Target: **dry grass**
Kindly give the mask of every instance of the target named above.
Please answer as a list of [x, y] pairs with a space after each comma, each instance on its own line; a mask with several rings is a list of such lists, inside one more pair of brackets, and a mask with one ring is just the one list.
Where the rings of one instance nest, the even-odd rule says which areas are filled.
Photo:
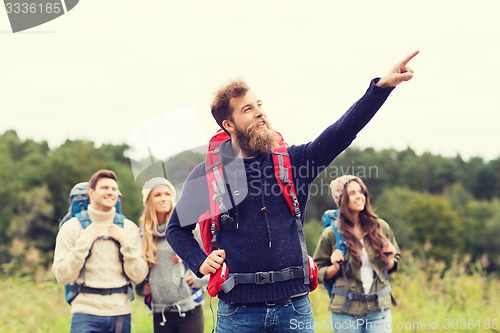
[[[445, 265], [431, 260], [425, 262], [409, 259], [393, 281], [394, 294], [399, 304], [393, 311], [393, 332], [472, 332], [491, 333], [500, 331], [500, 284], [498, 279], [477, 274], [466, 274], [468, 262], [457, 263], [445, 271]], [[51, 275], [48, 273], [37, 282], [29, 278], [5, 278], [0, 280], [0, 298], [3, 302], [0, 306], [0, 332], [51, 332], [68, 332], [70, 323], [70, 306], [66, 304], [63, 294], [63, 287], [55, 282]], [[332, 332], [330, 313], [327, 308], [328, 298], [321, 286], [311, 296], [316, 328], [316, 332]], [[133, 333], [152, 332], [152, 319], [147, 308], [140, 297], [133, 302], [132, 329]], [[205, 332], [211, 332], [213, 323], [209, 297], [204, 304], [205, 322]], [[216, 312], [217, 299], [212, 299], [213, 312]]]

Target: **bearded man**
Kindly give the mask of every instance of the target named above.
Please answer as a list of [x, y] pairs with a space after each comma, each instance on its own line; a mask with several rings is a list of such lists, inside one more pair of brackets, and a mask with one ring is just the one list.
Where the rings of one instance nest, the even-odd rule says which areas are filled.
[[193, 231], [201, 214], [208, 210], [210, 199], [204, 163], [195, 167], [186, 180], [182, 193], [167, 227], [167, 239], [174, 250], [199, 277], [216, 272], [225, 261], [231, 275], [256, 275], [255, 283], [237, 283], [227, 292], [219, 292], [217, 332], [314, 332], [314, 321], [308, 293], [310, 287], [302, 276], [290, 276], [286, 279], [284, 273], [303, 265], [303, 241], [300, 236], [310, 187], [315, 178], [343, 151], [349, 146], [359, 132], [376, 113], [397, 85], [412, 78], [414, 72], [406, 65], [419, 51], [415, 51], [394, 66], [384, 77], [373, 79], [364, 95], [339, 119], [328, 127], [314, 140], [308, 143], [288, 147], [294, 184], [301, 212], [298, 227], [282, 194], [274, 189], [279, 188], [273, 167], [272, 148], [277, 142], [277, 134], [272, 130], [261, 101], [245, 82], [239, 80], [231, 81], [217, 91], [211, 106], [212, 115], [218, 124], [231, 138], [220, 145], [219, 151], [224, 170], [226, 190], [222, 199], [230, 217], [221, 220], [217, 240], [220, 249], [215, 250], [207, 256], [193, 237]]

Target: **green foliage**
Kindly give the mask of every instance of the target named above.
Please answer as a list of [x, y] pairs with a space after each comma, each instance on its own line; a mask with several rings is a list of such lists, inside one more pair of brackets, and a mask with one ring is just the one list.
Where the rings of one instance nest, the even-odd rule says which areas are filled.
[[118, 183], [119, 181], [120, 190], [122, 193], [122, 211], [125, 216], [129, 219], [133, 221], [137, 224], [139, 224], [139, 219], [142, 213], [143, 208], [141, 188], [135, 183], [133, 174], [129, 164], [127, 165], [120, 164], [112, 168], [115, 172], [119, 178]]
[[[389, 149], [379, 151], [369, 148], [363, 150], [353, 147], [343, 152], [313, 183], [307, 208], [306, 234], [309, 251], [313, 251], [322, 226], [317, 222], [325, 210], [333, 207], [329, 186], [331, 179], [344, 174], [354, 174], [362, 178], [368, 186], [376, 213], [390, 223], [401, 246], [428, 255], [434, 255], [451, 260], [453, 252], [459, 251], [470, 253], [475, 260], [482, 258], [483, 266], [488, 272], [500, 270], [500, 251], [497, 240], [500, 233], [500, 216], [498, 205], [500, 194], [500, 158], [486, 163], [482, 158], [475, 158], [465, 161], [460, 157], [448, 158], [428, 153], [418, 155], [410, 148], [400, 151]], [[68, 140], [63, 145], [51, 150], [46, 141], [21, 140], [15, 131], [9, 130], [0, 136], [0, 267], [12, 274], [18, 271], [25, 275], [38, 270], [27, 266], [38, 265], [45, 269], [51, 260], [59, 219], [67, 213], [69, 191], [75, 183], [88, 180], [91, 174], [101, 168], [113, 169], [118, 175], [123, 204], [123, 211], [126, 216], [137, 223], [143, 209], [139, 179], [133, 174], [126, 144], [116, 145], [107, 144], [97, 147], [92, 141]], [[178, 189], [193, 167], [204, 160], [203, 153], [185, 151], [161, 163], [167, 172], [168, 177]], [[431, 242], [433, 251], [426, 252], [422, 249], [427, 239]], [[38, 263], [33, 263], [32, 258], [38, 258]], [[428, 198], [429, 193], [437, 196]]]
[[458, 215], [452, 208], [450, 203], [443, 196], [431, 195], [417, 194], [409, 204], [405, 212], [407, 214], [409, 224], [413, 226], [415, 233], [415, 237], [427, 255], [439, 259], [450, 261], [454, 254], [460, 253], [463, 249], [464, 241], [464, 230]]
[[195, 166], [204, 161], [204, 155], [189, 150], [180, 153], [168, 159], [165, 164], [167, 172], [168, 177], [174, 185], [180, 184], [184, 182], [188, 175]]
[[494, 198], [500, 196], [500, 173], [497, 171], [500, 170], [500, 158], [489, 162], [485, 164], [481, 164], [477, 166], [472, 175], [476, 181], [473, 186], [473, 192], [477, 198], [490, 200]]
[[472, 201], [468, 202], [465, 208], [466, 212], [464, 222], [464, 226], [467, 231], [465, 235], [465, 240], [467, 251], [473, 255], [473, 258], [482, 259], [484, 268], [488, 270], [496, 270], [500, 265], [500, 244], [497, 239], [500, 239], [500, 201], [497, 199], [492, 202], [482, 201]]
[[414, 226], [409, 221], [409, 217], [407, 213], [408, 206], [418, 194], [417, 192], [405, 187], [396, 187], [385, 190], [377, 199], [374, 204], [374, 210], [377, 215], [388, 222], [393, 230], [399, 246], [403, 249], [412, 249], [420, 246], [421, 245], [415, 236], [415, 231]]
[[61, 218], [66, 213], [68, 205], [68, 194], [73, 185], [79, 182], [87, 181], [96, 170], [103, 168], [107, 169], [110, 168], [111, 160], [99, 150], [95, 148], [93, 142], [83, 141], [68, 141], [66, 143], [54, 150], [50, 157], [50, 162], [49, 167], [46, 173], [46, 178], [52, 197], [54, 203], [55, 211], [54, 211], [56, 219]]
[[49, 192], [47, 186], [43, 186], [35, 187], [19, 193], [19, 203], [16, 209], [17, 214], [13, 219], [6, 234], [13, 239], [17, 239], [30, 245], [34, 246], [42, 251], [47, 251], [53, 249], [53, 243], [49, 241], [49, 237], [57, 231], [57, 226], [52, 223], [53, 209]]
[[471, 193], [465, 189], [463, 185], [459, 183], [456, 183], [451, 186], [445, 189], [444, 196], [448, 199], [451, 204], [453, 208], [461, 217], [465, 216], [466, 212], [466, 206], [470, 201], [474, 199]]
[[309, 220], [308, 222], [304, 224], [304, 234], [306, 242], [306, 245], [309, 255], [312, 256], [315, 250], [318, 241], [321, 234], [323, 230], [323, 226], [320, 221], [316, 220]]
[[[6, 231], [9, 227], [11, 219], [14, 217], [15, 211], [13, 203], [17, 202], [17, 196], [22, 186], [21, 181], [11, 176], [15, 174], [15, 165], [10, 156], [4, 154], [0, 154], [0, 182], [3, 186], [0, 186], [0, 244], [4, 243], [8, 238], [6, 235]], [[0, 140], [0, 149], [3, 148]]]
[[[391, 283], [393, 287], [393, 292], [398, 302], [398, 306], [393, 312], [393, 327], [397, 328], [398, 324], [406, 329], [394, 329], [395, 332], [490, 332], [499, 330], [485, 327], [495, 322], [499, 325], [498, 311], [500, 304], [498, 296], [500, 289], [499, 281], [493, 277], [486, 277], [474, 271], [473, 266], [468, 257], [462, 257], [461, 260], [457, 260], [449, 267], [442, 261], [418, 259], [406, 251], [403, 255], [404, 260], [400, 269]], [[457, 323], [466, 326], [461, 329], [452, 328]], [[471, 271], [475, 273], [466, 273]]]

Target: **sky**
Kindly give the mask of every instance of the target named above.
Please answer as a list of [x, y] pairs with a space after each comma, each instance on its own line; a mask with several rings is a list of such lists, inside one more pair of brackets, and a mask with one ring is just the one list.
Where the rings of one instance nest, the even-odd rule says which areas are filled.
[[358, 136], [353, 145], [357, 147], [392, 148], [400, 150], [410, 147], [418, 153], [428, 152], [453, 157], [458, 154], [465, 159], [478, 156], [488, 160], [500, 157], [498, 126], [500, 122], [500, 36], [500, 1], [430, 0], [330, 1], [258, 0], [250, 2], [222, 0], [208, 1], [81, 0], [75, 8], [55, 20], [22, 32], [12, 33], [6, 11], [0, 11], [0, 134], [13, 128], [22, 139], [46, 140], [53, 150], [68, 140], [91, 140], [98, 146], [106, 143], [131, 145], [131, 155], [169, 156], [182, 150], [202, 146], [217, 129], [209, 110], [210, 101], [216, 89], [232, 78], [244, 78], [262, 100], [274, 128], [282, 133], [288, 143], [298, 144], [310, 141], [345, 112], [366, 90], [372, 78], [382, 76], [405, 56], [418, 49], [420, 53], [409, 64], [415, 71], [414, 78], [396, 88], [376, 116]]

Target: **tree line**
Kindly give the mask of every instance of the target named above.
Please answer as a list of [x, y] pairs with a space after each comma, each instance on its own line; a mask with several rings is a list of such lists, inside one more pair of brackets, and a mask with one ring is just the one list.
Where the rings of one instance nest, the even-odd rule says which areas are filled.
[[[410, 148], [400, 151], [392, 149], [377, 150], [370, 148], [362, 149], [351, 147], [339, 156], [313, 183], [306, 213], [306, 227], [317, 230], [312, 235], [317, 236], [322, 227], [319, 222], [323, 212], [327, 209], [334, 208], [328, 185], [333, 178], [343, 174], [353, 174], [362, 178], [368, 187], [376, 213], [391, 224], [401, 247], [422, 256], [432, 257], [449, 263], [461, 256], [467, 255], [485, 271], [498, 271], [500, 265], [500, 224], [500, 157], [488, 162], [477, 156], [466, 161], [459, 156], [450, 158], [429, 153], [417, 154]], [[128, 155], [128, 145], [104, 144], [98, 147], [92, 141], [68, 140], [60, 146], [50, 150], [47, 141], [37, 142], [31, 139], [21, 140], [15, 131], [9, 130], [0, 136], [0, 237], [0, 274], [35, 274], [38, 269], [47, 269], [51, 263], [59, 221], [68, 211], [68, 194], [74, 184], [87, 180], [94, 171], [103, 168], [114, 170], [118, 174], [124, 214], [136, 223], [142, 211], [141, 180], [147, 178], [147, 171], [141, 175], [134, 175]], [[170, 180], [180, 187], [192, 168], [204, 159], [203, 154], [187, 151], [165, 160], [162, 164]], [[315, 245], [315, 240], [307, 242], [309, 249]]]

